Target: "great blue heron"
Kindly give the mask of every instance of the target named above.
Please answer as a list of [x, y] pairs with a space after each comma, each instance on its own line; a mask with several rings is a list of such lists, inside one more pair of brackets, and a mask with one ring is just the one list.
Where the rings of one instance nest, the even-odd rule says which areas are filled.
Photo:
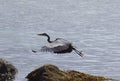
[[[72, 43], [62, 38], [56, 38], [56, 40], [52, 41], [50, 40], [50, 36], [48, 34], [44, 33], [40, 34], [38, 34], [36, 35], [42, 36], [46, 36], [47, 38], [47, 40], [49, 44], [46, 46], [44, 46], [39, 50], [45, 52], [49, 51], [47, 52], [61, 53], [69, 53], [73, 51], [73, 50], [79, 55], [82, 57], [83, 56], [82, 51], [80, 51], [76, 50], [76, 49], [72, 44]], [[32, 52], [36, 53], [37, 52], [39, 51], [32, 50]]]

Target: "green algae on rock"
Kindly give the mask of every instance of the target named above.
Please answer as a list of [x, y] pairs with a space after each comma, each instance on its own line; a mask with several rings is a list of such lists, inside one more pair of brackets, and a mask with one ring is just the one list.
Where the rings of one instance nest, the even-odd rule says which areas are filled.
[[29, 81], [118, 81], [116, 80], [115, 80], [99, 76], [95, 76], [88, 74], [87, 74], [80, 72], [72, 70], [68, 71], [63, 71], [61, 70], [57, 67], [53, 65], [49, 64], [47, 65], [45, 65], [33, 71], [26, 76], [26, 77], [28, 80]]
[[14, 67], [16, 66], [14, 66], [9, 62], [1, 58], [0, 59], [0, 81], [11, 81], [15, 78], [15, 74], [18, 72], [16, 68]]

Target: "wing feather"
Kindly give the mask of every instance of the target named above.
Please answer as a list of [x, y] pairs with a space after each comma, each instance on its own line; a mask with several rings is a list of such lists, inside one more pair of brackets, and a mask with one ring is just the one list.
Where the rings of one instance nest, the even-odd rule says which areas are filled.
[[41, 50], [41, 51], [46, 52], [58, 52], [63, 51], [68, 49], [70, 44], [72, 44], [70, 42], [66, 40], [61, 38], [57, 38], [56, 40], [51, 43], [50, 43], [47, 45], [42, 47]]
[[69, 46], [67, 45], [62, 45], [60, 46], [51, 47], [43, 46], [41, 49], [41, 51], [46, 52], [57, 52], [65, 50], [69, 48]]

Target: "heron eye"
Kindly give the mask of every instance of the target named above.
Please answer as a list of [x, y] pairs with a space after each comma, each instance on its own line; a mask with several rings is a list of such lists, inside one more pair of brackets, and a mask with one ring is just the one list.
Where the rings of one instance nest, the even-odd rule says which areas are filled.
[[47, 33], [42, 33], [45, 34]]

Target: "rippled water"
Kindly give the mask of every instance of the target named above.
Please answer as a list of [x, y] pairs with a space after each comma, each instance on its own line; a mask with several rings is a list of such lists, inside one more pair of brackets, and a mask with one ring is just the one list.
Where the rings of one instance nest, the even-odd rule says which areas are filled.
[[[96, 75], [104, 76], [109, 77], [120, 80], [120, 22], [120, 1], [118, 0], [82, 0], [8, 0], [1, 0], [0, 3], [0, 58], [4, 58], [9, 61], [10, 61], [18, 68], [19, 72], [17, 76], [15, 81], [24, 81], [24, 77], [30, 72], [35, 69], [45, 64], [52, 64], [56, 65], [62, 69], [65, 70], [76, 70]], [[36, 54], [35, 54], [31, 52], [31, 49], [39, 49], [39, 48], [47, 43], [45, 37], [39, 37], [35, 34], [40, 33], [42, 33], [45, 32], [49, 34], [53, 40], [58, 37], [64, 38], [71, 41], [76, 46], [78, 50], [82, 50], [85, 54], [83, 58], [79, 57], [78, 55], [73, 52], [69, 54], [57, 55], [58, 54], [46, 53], [41, 52]]]

